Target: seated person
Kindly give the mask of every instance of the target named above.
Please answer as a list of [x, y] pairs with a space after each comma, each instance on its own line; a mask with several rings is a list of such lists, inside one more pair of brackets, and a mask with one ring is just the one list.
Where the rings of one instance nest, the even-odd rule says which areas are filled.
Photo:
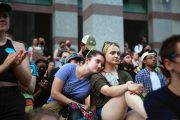
[[179, 120], [180, 118], [180, 73], [180, 35], [175, 35], [173, 36], [172, 36], [165, 41], [164, 41], [160, 50], [160, 55], [162, 62], [165, 67], [169, 72], [170, 73], [170, 77], [168, 85], [157, 90], [149, 93], [145, 98], [144, 102], [144, 106], [148, 116], [148, 120]]
[[[92, 98], [91, 96], [92, 102], [92, 107], [96, 106], [96, 114], [98, 115], [98, 119], [101, 120], [101, 119], [106, 120], [122, 120], [126, 118], [127, 119], [131, 120], [132, 118], [135, 119], [139, 120], [143, 119], [144, 120], [146, 118], [146, 114], [144, 109], [142, 100], [141, 99], [138, 95], [142, 93], [143, 89], [143, 88], [142, 84], [133, 83], [131, 76], [126, 72], [121, 70], [117, 69], [117, 65], [119, 64], [120, 60], [120, 51], [119, 46], [117, 43], [111, 42], [105, 42], [103, 47], [102, 50], [105, 56], [105, 68], [100, 73], [92, 75], [91, 80], [93, 89]], [[128, 107], [128, 106], [132, 108], [133, 110], [127, 113]], [[133, 94], [135, 95], [130, 95]]]
[[[104, 63], [104, 56], [101, 52], [93, 50], [92, 51], [91, 50], [87, 56], [86, 55], [85, 63], [81, 65], [79, 65], [71, 63], [66, 64], [59, 69], [55, 76], [52, 86], [51, 92], [51, 96], [47, 104], [45, 104], [42, 108], [51, 110], [55, 112], [59, 112], [62, 108], [73, 102], [81, 104], [84, 108], [85, 109], [89, 109], [90, 105], [89, 104], [89, 97], [88, 97], [91, 91], [91, 88], [90, 75], [96, 73], [100, 72], [102, 70]], [[84, 102], [87, 97], [87, 100], [84, 104]]]

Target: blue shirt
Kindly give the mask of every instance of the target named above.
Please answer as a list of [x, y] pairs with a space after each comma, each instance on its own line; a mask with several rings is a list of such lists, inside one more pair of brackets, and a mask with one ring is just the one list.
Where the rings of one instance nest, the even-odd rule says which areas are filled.
[[[76, 75], [76, 70], [77, 66], [76, 64], [68, 63], [70, 64], [66, 64], [59, 69], [55, 75], [55, 76], [59, 78], [59, 79], [64, 81], [64, 85], [63, 88], [62, 93], [69, 98], [75, 100], [83, 100], [90, 94], [91, 90], [91, 85], [89, 77], [79, 80]], [[47, 101], [50, 102], [48, 101], [52, 101], [54, 100], [50, 97], [51, 98]]]
[[38, 71], [36, 65], [34, 63], [30, 62], [30, 69], [33, 76], [39, 76], [38, 73]]
[[[137, 73], [135, 77], [135, 81], [136, 83], [140, 83], [143, 84], [144, 87], [147, 92], [149, 92], [154, 91], [152, 89], [152, 85], [150, 77], [150, 70], [149, 72], [147, 68], [145, 68], [143, 69]], [[165, 77], [162, 73], [155, 71], [156, 72], [161, 84], [161, 87], [165, 86], [167, 83], [167, 81]]]

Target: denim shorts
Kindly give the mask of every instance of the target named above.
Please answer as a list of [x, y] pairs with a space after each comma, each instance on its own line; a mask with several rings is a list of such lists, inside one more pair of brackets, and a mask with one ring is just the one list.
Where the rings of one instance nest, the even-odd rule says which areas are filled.
[[99, 106], [101, 107], [97, 107], [96, 110], [96, 115], [98, 116], [98, 120], [102, 120], [101, 111], [102, 113], [102, 107], [104, 106]]

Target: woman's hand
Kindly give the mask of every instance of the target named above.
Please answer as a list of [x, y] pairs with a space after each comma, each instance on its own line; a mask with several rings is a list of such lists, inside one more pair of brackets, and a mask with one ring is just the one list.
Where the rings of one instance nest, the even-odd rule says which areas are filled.
[[14, 62], [15, 66], [16, 65], [22, 64], [20, 63], [26, 58], [27, 52], [23, 52], [23, 50], [19, 50], [16, 54], [17, 54], [16, 58]]
[[12, 53], [11, 55], [10, 53], [4, 61], [3, 64], [0, 65], [0, 73], [2, 73], [8, 70], [16, 60], [17, 54], [18, 53]]
[[13, 54], [9, 54], [5, 60], [3, 64], [5, 64], [7, 66], [11, 66], [12, 63], [15, 62], [18, 55], [17, 53], [11, 53]]
[[51, 84], [46, 80], [41, 80], [40, 84], [39, 82], [41, 92], [45, 93], [43, 92], [47, 93], [50, 92], [51, 88]]
[[144, 90], [144, 88], [142, 84], [132, 83], [127, 83], [128, 88], [128, 92], [129, 91], [133, 94], [137, 94], [138, 95], [142, 94], [142, 93]]
[[90, 108], [90, 106], [82, 104], [81, 105], [85, 110], [89, 110]]

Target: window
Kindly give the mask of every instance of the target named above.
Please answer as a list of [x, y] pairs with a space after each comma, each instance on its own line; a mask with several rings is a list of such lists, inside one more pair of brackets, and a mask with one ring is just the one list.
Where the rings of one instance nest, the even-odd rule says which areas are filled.
[[124, 3], [123, 8], [124, 12], [128, 12], [139, 13], [147, 13], [147, 0], [123, 0], [123, 5]]

